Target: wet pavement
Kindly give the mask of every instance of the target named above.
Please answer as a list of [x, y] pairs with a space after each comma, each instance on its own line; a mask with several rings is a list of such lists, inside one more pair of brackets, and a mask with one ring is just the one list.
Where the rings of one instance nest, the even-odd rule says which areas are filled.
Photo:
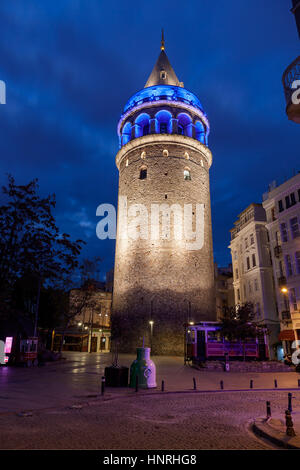
[[[95, 353], [64, 353], [65, 360], [39, 367], [30, 368], [0, 367], [0, 413], [60, 407], [72, 404], [84, 399], [93, 398], [100, 394], [101, 378], [107, 365], [111, 365], [112, 357], [110, 353], [99, 354]], [[223, 380], [225, 390], [230, 390], [249, 389], [250, 380], [252, 379], [254, 389], [272, 389], [276, 378], [279, 388], [297, 388], [299, 374], [294, 372], [272, 373], [232, 373], [209, 371], [199, 371], [184, 365], [182, 357], [153, 357], [157, 370], [157, 379], [158, 391], [164, 379], [166, 392], [171, 391], [185, 391], [193, 389], [193, 377], [196, 377], [197, 390], [220, 390], [220, 380]], [[107, 393], [114, 395], [131, 395], [136, 392], [130, 389], [108, 389]], [[130, 366], [135, 356], [125, 355], [120, 355], [118, 364]]]

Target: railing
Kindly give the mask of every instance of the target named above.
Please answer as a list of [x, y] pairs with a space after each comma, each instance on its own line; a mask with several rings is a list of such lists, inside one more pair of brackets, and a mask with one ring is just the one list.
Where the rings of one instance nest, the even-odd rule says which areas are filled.
[[285, 98], [288, 106], [291, 102], [291, 97], [295, 89], [292, 88], [293, 82], [300, 79], [300, 56], [298, 56], [287, 68], [284, 73], [282, 79], [283, 84], [284, 88]]
[[286, 310], [287, 311], [282, 311], [281, 314], [282, 320], [290, 320], [291, 318], [291, 316], [290, 311]]
[[275, 257], [279, 258], [282, 253], [282, 247], [279, 245], [278, 245], [274, 247], [274, 253]]
[[282, 276], [278, 278], [278, 283], [279, 287], [287, 285], [286, 284], [286, 277]]

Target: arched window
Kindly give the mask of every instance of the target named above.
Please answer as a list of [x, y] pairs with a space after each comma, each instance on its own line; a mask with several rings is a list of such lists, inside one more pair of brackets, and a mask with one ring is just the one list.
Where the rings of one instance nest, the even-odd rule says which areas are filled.
[[177, 116], [178, 122], [178, 133], [184, 135], [191, 137], [192, 137], [192, 120], [190, 116], [186, 113], [181, 113]]
[[142, 166], [140, 170], [140, 174], [139, 179], [141, 179], [142, 180], [147, 178], [147, 168], [146, 166]]
[[162, 134], [171, 133], [171, 119], [172, 117], [171, 113], [165, 110], [161, 110], [155, 115], [157, 124], [157, 132]]
[[195, 126], [195, 136], [197, 140], [204, 144], [205, 144], [205, 130], [204, 126], [201, 121], [196, 121]]
[[191, 180], [191, 174], [190, 169], [186, 167], [184, 170], [184, 180]]
[[148, 135], [149, 133], [149, 124], [150, 116], [146, 113], [141, 113], [135, 120], [135, 138], [140, 137], [144, 135]]
[[122, 135], [122, 146], [124, 145], [131, 140], [131, 129], [132, 127], [130, 122], [128, 122], [123, 126]]

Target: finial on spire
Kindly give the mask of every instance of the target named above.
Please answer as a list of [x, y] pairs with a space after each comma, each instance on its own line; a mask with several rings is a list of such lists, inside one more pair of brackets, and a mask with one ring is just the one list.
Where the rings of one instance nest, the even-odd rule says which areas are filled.
[[162, 29], [161, 44], [161, 49], [162, 51], [165, 50], [165, 45], [164, 34], [164, 30]]

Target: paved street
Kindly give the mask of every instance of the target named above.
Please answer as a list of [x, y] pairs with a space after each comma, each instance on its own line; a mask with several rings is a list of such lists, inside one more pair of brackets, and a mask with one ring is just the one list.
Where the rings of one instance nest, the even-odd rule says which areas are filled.
[[[273, 387], [274, 376], [278, 381], [278, 387], [297, 387], [298, 373], [266, 373], [256, 374], [212, 372], [200, 372], [183, 365], [182, 358], [155, 358], [159, 384], [162, 378], [166, 383], [166, 391], [190, 391], [191, 393], [162, 393], [153, 390], [136, 392], [130, 389], [107, 389], [104, 398], [99, 396], [100, 382], [104, 366], [111, 363], [111, 355], [68, 353], [64, 362], [33, 369], [0, 368], [0, 404], [1, 408], [0, 449], [29, 449], [33, 448], [82, 449], [86, 448], [105, 449], [207, 449], [211, 448], [226, 449], [254, 449], [271, 448], [268, 444], [256, 438], [248, 429], [250, 421], [265, 414], [265, 401], [270, 399], [274, 413], [284, 413], [287, 403], [287, 391], [207, 392], [192, 393], [192, 378], [196, 377], [198, 390], [219, 390], [219, 383], [222, 379], [227, 389], [248, 389], [250, 377], [254, 380], [254, 386], [261, 389]], [[295, 407], [300, 407], [300, 389], [293, 392]], [[120, 363], [129, 365], [133, 358], [129, 356], [121, 356]]]

